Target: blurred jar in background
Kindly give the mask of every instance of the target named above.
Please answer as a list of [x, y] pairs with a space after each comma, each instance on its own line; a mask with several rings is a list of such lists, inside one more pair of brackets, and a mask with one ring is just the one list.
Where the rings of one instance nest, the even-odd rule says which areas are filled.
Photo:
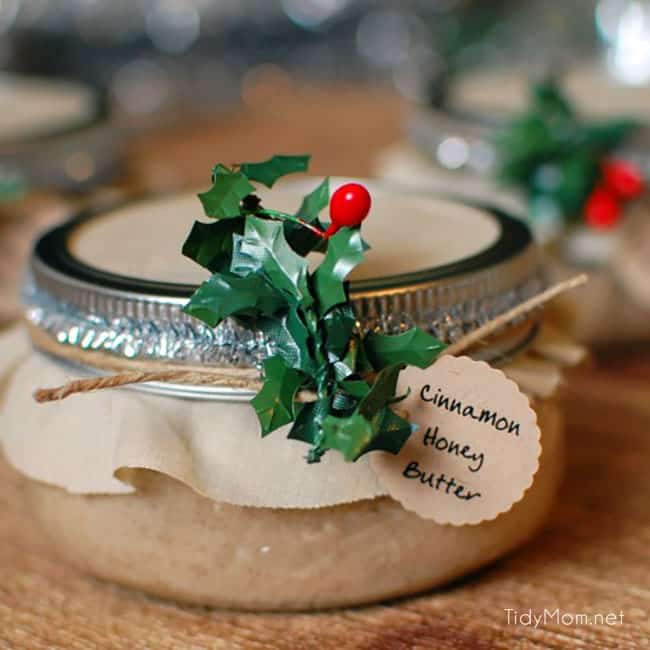
[[114, 178], [118, 170], [120, 139], [108, 122], [108, 108], [100, 93], [87, 85], [77, 82], [3, 73], [0, 78], [0, 326], [19, 316], [18, 288], [32, 241], [42, 230], [66, 217], [83, 194]]
[[[597, 170], [592, 178], [589, 165], [600, 171], [609, 160], [632, 165], [642, 184], [650, 179], [650, 1], [603, 0], [586, 3], [526, 3], [486, 29], [478, 39], [463, 45], [408, 118], [408, 141], [385, 152], [378, 164], [378, 174], [413, 185], [463, 192], [515, 211], [529, 220], [540, 241], [547, 243], [559, 273], [578, 267], [590, 269], [590, 285], [558, 302], [575, 336], [596, 343], [630, 342], [650, 339], [650, 297], [642, 288], [650, 283], [650, 270], [642, 241], [650, 236], [647, 224], [649, 205], [646, 195], [634, 201], [609, 201], [610, 225], [597, 225], [585, 217], [589, 194], [602, 179]], [[586, 165], [572, 164], [558, 147], [556, 159], [544, 159], [550, 149], [540, 153], [525, 187], [504, 186], [500, 152], [495, 144], [507, 129], [511, 149], [517, 133], [519, 158], [526, 155], [540, 130], [522, 125], [534, 123], [542, 130], [541, 148], [563, 128], [539, 116], [531, 90], [536, 82], [553, 80], [570, 104], [569, 112], [576, 117], [571, 133], [594, 124], [592, 133], [616, 133], [616, 124], [630, 117], [641, 126], [622, 142], [605, 149], [607, 154], [582, 152], [588, 159]], [[582, 195], [579, 206], [566, 209], [566, 195]], [[536, 25], [536, 30], [522, 29], [525, 23]], [[581, 145], [579, 141], [572, 150], [574, 158]]]

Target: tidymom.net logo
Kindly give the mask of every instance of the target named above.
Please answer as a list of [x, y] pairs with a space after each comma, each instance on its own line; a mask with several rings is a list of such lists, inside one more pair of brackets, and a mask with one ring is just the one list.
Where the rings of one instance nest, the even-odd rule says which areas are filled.
[[592, 613], [562, 612], [558, 608], [541, 610], [504, 608], [507, 625], [516, 625], [536, 628], [547, 625], [584, 626], [614, 626], [623, 624], [624, 611]]

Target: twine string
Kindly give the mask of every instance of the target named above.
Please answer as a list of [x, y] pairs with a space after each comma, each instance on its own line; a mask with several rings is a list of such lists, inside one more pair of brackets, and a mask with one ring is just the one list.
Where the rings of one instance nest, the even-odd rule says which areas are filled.
[[[73, 380], [59, 387], [37, 389], [34, 394], [34, 399], [39, 403], [58, 401], [73, 395], [143, 383], [157, 382], [229, 387], [259, 390], [262, 384], [260, 380], [244, 377], [237, 377], [215, 370], [202, 371], [173, 369], [175, 370], [127, 371], [111, 375]], [[517, 318], [527, 314], [563, 293], [584, 284], [587, 280], [585, 273], [558, 283], [503, 313], [449, 345], [442, 354], [457, 355], [469, 349]], [[298, 394], [299, 401], [310, 401], [314, 397], [308, 390]]]

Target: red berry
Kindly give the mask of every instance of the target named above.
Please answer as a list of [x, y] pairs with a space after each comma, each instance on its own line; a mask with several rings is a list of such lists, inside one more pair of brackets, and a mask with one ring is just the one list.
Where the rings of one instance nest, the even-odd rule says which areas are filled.
[[639, 195], [643, 188], [644, 182], [640, 169], [634, 164], [623, 160], [615, 159], [609, 159], [602, 162], [602, 169], [603, 181], [607, 188], [617, 196], [623, 199], [630, 199]]
[[597, 229], [608, 229], [613, 227], [617, 224], [621, 217], [621, 209], [616, 196], [607, 188], [602, 185], [596, 185], [587, 199], [584, 208], [584, 216], [588, 225]]
[[331, 224], [326, 233], [326, 236], [331, 236], [342, 227], [352, 227], [360, 225], [363, 220], [367, 217], [371, 206], [371, 197], [368, 191], [364, 186], [357, 183], [347, 183], [338, 188], [333, 194], [330, 200], [330, 212]]

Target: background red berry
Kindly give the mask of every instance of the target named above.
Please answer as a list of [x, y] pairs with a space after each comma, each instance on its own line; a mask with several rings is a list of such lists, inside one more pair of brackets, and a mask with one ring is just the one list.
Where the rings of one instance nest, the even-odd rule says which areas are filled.
[[584, 216], [587, 224], [596, 229], [608, 229], [614, 227], [619, 221], [621, 217], [621, 209], [617, 197], [606, 187], [602, 185], [596, 185], [587, 199], [584, 209]]
[[360, 225], [363, 220], [367, 217], [371, 206], [371, 197], [368, 191], [363, 185], [356, 183], [347, 183], [338, 188], [331, 197], [330, 202], [330, 212], [331, 224], [327, 232], [328, 236], [334, 234], [340, 227], [352, 227]]
[[617, 196], [623, 199], [630, 199], [639, 195], [643, 188], [644, 183], [641, 172], [637, 166], [632, 163], [622, 160], [614, 159], [610, 159], [603, 162], [602, 169], [603, 183], [609, 190]]

